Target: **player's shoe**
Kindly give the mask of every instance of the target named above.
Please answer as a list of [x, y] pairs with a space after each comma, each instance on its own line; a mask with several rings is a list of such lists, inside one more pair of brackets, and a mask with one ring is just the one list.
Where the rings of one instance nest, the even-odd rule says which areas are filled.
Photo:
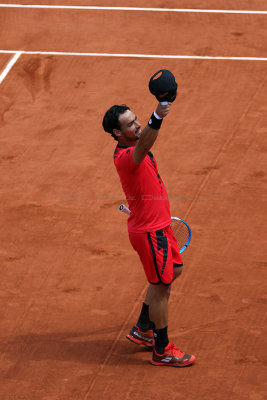
[[149, 330], [144, 332], [140, 330], [140, 328], [136, 325], [135, 325], [126, 337], [127, 338], [134, 343], [139, 345], [143, 345], [149, 348], [153, 348], [154, 344], [154, 340], [153, 331], [152, 329]]
[[153, 352], [151, 363], [154, 365], [160, 366], [164, 366], [183, 367], [191, 365], [195, 360], [197, 358], [193, 355], [191, 355], [181, 352], [178, 348], [177, 349], [173, 343], [169, 343], [165, 348], [163, 354], [158, 354], [155, 349], [154, 347]]

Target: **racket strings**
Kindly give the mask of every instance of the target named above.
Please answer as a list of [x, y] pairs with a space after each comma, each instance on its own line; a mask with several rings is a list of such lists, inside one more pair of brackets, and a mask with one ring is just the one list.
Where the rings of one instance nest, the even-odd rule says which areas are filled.
[[181, 221], [177, 220], [172, 220], [172, 229], [177, 241], [179, 249], [181, 249], [186, 243], [188, 239], [189, 233], [187, 226]]

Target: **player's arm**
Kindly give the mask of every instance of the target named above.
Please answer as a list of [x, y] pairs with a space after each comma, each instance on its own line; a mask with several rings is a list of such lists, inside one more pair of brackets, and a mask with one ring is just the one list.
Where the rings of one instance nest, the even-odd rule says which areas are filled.
[[147, 125], [142, 132], [138, 141], [133, 151], [133, 160], [136, 165], [139, 165], [143, 160], [153, 145], [157, 138], [161, 123], [163, 118], [169, 113], [170, 109], [170, 104], [163, 106], [160, 102], [157, 107], [155, 112], [159, 119], [153, 114]]

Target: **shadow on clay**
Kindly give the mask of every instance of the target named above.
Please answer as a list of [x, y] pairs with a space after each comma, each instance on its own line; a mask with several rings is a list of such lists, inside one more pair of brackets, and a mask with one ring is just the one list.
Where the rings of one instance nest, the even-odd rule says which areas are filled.
[[[0, 352], [5, 355], [5, 358], [17, 364], [24, 365], [32, 361], [62, 361], [89, 364], [97, 366], [102, 364], [111, 365], [142, 365], [147, 364], [151, 357], [151, 350], [139, 346], [132, 343], [124, 337], [116, 339], [111, 331], [118, 332], [119, 327], [114, 327], [107, 331], [99, 333], [94, 332], [90, 334], [89, 332], [77, 333], [72, 332], [64, 333], [32, 334], [15, 336], [1, 340], [0, 345]], [[11, 378], [13, 366], [5, 373], [5, 377]]]

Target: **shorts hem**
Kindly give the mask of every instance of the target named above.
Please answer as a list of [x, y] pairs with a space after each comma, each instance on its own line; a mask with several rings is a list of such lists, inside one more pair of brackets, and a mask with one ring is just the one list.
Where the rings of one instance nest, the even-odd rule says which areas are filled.
[[162, 284], [166, 286], [170, 286], [172, 282], [168, 283], [165, 283], [161, 281], [155, 282], [148, 281], [149, 283], [155, 285]]

